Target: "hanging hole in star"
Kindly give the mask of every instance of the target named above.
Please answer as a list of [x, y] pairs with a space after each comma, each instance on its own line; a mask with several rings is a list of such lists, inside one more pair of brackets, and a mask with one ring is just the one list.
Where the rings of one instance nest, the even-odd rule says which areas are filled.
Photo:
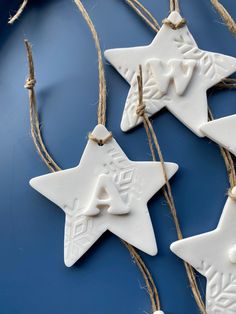
[[103, 140], [100, 139], [98, 142], [98, 146], [103, 146], [104, 144]]
[[97, 138], [94, 134], [93, 136], [93, 133], [89, 133], [88, 138], [94, 142], [98, 144], [98, 146], [102, 146], [112, 140], [113, 137], [111, 132], [109, 132], [107, 136], [103, 139], [101, 139]]

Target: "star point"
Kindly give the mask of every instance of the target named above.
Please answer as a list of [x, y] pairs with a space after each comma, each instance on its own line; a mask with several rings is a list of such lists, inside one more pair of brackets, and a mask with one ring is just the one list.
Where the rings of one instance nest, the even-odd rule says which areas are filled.
[[[212, 231], [171, 243], [171, 250], [179, 257], [191, 265], [207, 279], [206, 298], [206, 306], [208, 314], [217, 313], [225, 314], [236, 313], [236, 238], [236, 202], [234, 198], [228, 197], [218, 225], [216, 229]], [[231, 193], [236, 196], [236, 188], [234, 188]]]
[[[64, 258], [66, 266], [70, 267], [95, 243], [102, 234], [108, 230], [125, 241], [148, 254], [154, 255], [158, 252], [153, 228], [147, 205], [149, 200], [165, 183], [161, 162], [138, 162], [130, 161], [116, 142], [112, 137], [105, 145], [99, 145], [94, 140], [89, 140], [80, 162], [77, 167], [38, 177], [30, 180], [30, 184], [33, 188], [53, 202], [65, 212], [65, 225]], [[99, 140], [107, 137], [110, 133], [103, 125], [97, 125], [92, 133]], [[168, 180], [174, 175], [179, 167], [173, 163], [165, 163]]]
[[225, 147], [227, 149], [233, 154], [236, 156], [236, 143], [235, 139], [236, 129], [236, 114], [234, 115], [233, 115], [218, 119], [211, 121], [201, 126], [201, 130], [205, 135], [206, 136], [221, 146]]
[[[128, 95], [126, 101], [121, 123], [121, 127], [122, 131], [127, 131], [142, 123], [142, 118], [137, 115], [136, 110], [138, 99], [138, 91], [137, 78], [139, 65], [142, 65], [143, 77], [143, 97], [146, 108], [146, 112], [148, 116], [152, 116], [163, 108], [167, 109], [187, 127], [199, 137], [204, 137], [200, 127], [208, 121], [207, 100], [207, 96], [206, 91], [226, 77], [230, 75], [236, 71], [236, 58], [217, 53], [208, 52], [200, 49], [193, 38], [188, 29], [187, 25], [175, 30], [164, 23], [160, 30], [149, 45], [140, 47], [117, 49], [112, 49], [105, 51], [105, 57], [130, 85], [130, 90]], [[174, 24], [178, 23], [183, 19], [178, 12], [172, 12], [167, 19]]]

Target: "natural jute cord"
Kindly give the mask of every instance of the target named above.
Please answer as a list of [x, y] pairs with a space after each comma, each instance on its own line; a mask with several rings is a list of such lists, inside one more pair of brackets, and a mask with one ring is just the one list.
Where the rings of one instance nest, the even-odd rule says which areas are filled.
[[[36, 100], [34, 88], [36, 82], [34, 70], [34, 66], [32, 52], [32, 47], [26, 39], [25, 41], [29, 70], [29, 75], [27, 80], [25, 86], [29, 91], [30, 115], [30, 122], [32, 138], [36, 148], [38, 152], [42, 159], [49, 169], [49, 170], [53, 172], [61, 170], [61, 169], [53, 159], [48, 152], [44, 144], [41, 133]], [[139, 269], [144, 279], [150, 299], [153, 312], [158, 311], [161, 309], [159, 296], [157, 290], [157, 289], [151, 274], [144, 262], [134, 247], [127, 243], [122, 241], [126, 247], [129, 251], [131, 255]], [[81, 2], [76, 0], [76, 5], [80, 2], [78, 6], [91, 31], [92, 32], [96, 31], [94, 26], [90, 18], [87, 21], [88, 14], [83, 6]], [[102, 121], [106, 121], [104, 106], [99, 113], [99, 109], [97, 115], [101, 117]], [[99, 55], [99, 51], [101, 51], [98, 37], [95, 33], [92, 38], [97, 39], [98, 46], [96, 43], [96, 47]], [[106, 92], [106, 86], [105, 82], [100, 82], [101, 89], [98, 90], [104, 94], [104, 90], [100, 91], [104, 88]], [[105, 75], [100, 75], [99, 80], [105, 80]], [[102, 59], [98, 57], [98, 63], [102, 63]], [[112, 135], [110, 134], [106, 141], [106, 142], [110, 140]], [[99, 64], [99, 69], [103, 69], [103, 65]], [[98, 139], [91, 139], [96, 141]]]
[[[99, 102], [98, 117], [98, 123], [104, 122], [105, 125], [106, 117], [106, 101], [106, 87], [106, 83], [105, 79], [103, 62], [99, 39], [95, 28], [92, 21], [89, 16], [85, 8], [80, 0], [75, 0], [75, 4], [77, 5], [89, 27], [94, 39], [97, 50], [98, 56], [99, 80], [99, 94], [104, 95], [101, 98], [103, 102]], [[153, 312], [161, 309], [160, 305], [160, 301], [156, 286], [153, 279], [151, 274], [142, 259], [137, 252], [136, 249], [129, 244], [123, 241], [123, 242], [128, 249], [130, 253], [133, 257], [137, 265], [140, 270], [146, 284], [151, 303]]]
[[[195, 275], [194, 271], [191, 266], [189, 266], [186, 262], [185, 265], [186, 270], [190, 283], [193, 294], [196, 302], [201, 313], [206, 313], [206, 310], [197, 284]], [[233, 190], [232, 189], [236, 184], [236, 179], [234, 161], [233, 163], [232, 155], [225, 149], [221, 147], [220, 146], [221, 153], [223, 157], [227, 171], [231, 188], [230, 189], [229, 191]], [[218, 89], [232, 88], [236, 88], [236, 79], [227, 78], [223, 80], [221, 81], [223, 82], [218, 83], [213, 90]], [[178, 238], [181, 233], [177, 217], [174, 219], [175, 225], [177, 219], [176, 231], [177, 229], [178, 231], [179, 229], [180, 233], [179, 235], [177, 231], [178, 236]], [[171, 11], [175, 9], [174, 8], [172, 1], [171, 4]], [[167, 201], [168, 204], [171, 209], [171, 202]], [[232, 193], [230, 192], [227, 194], [232, 197]], [[166, 192], [164, 192], [164, 195], [167, 196]], [[142, 14], [138, 15], [142, 17]], [[153, 149], [152, 150], [150, 146], [151, 153]], [[193, 281], [193, 284], [191, 284], [191, 281]], [[142, 109], [143, 111], [143, 106]]]
[[223, 79], [220, 83], [216, 84], [213, 88], [214, 90], [221, 89], [236, 89], [236, 79], [230, 78], [227, 78]]
[[228, 27], [231, 32], [236, 36], [236, 24], [234, 20], [227, 10], [225, 8], [219, 1], [220, 0], [211, 0], [211, 2], [220, 15], [224, 22]]
[[[142, 97], [140, 94], [142, 89], [142, 85], [140, 82], [140, 77], [142, 79], [141, 68], [139, 68], [140, 76], [138, 80], [139, 92], [139, 104], [136, 113], [138, 114], [142, 114], [144, 125], [147, 135], [149, 145], [153, 160], [157, 160], [155, 153], [155, 151], [151, 142], [153, 141], [155, 147], [160, 160], [162, 164], [163, 171], [166, 183], [166, 187], [163, 188], [163, 193], [168, 205], [176, 228], [177, 236], [180, 241], [183, 237], [178, 219], [177, 212], [174, 201], [170, 184], [168, 180], [164, 164], [164, 160], [156, 134], [148, 117], [145, 111], [145, 105], [142, 101]], [[184, 262], [186, 272], [190, 285], [191, 289], [197, 305], [201, 314], [206, 314], [205, 306], [203, 301], [197, 284], [195, 272], [193, 268], [188, 264]], [[149, 139], [151, 135], [152, 140]], [[179, 10], [179, 4], [178, 7]]]
[[32, 49], [31, 46], [27, 40], [25, 40], [25, 45], [27, 53], [27, 56], [29, 68], [28, 79], [27, 79], [25, 84], [25, 88], [27, 88], [29, 92], [30, 115], [30, 125], [32, 138], [36, 148], [40, 156], [51, 172], [52, 171], [56, 171], [61, 170], [61, 169], [53, 159], [50, 155], [45, 146], [41, 135], [39, 119], [38, 115], [36, 98], [35, 94], [34, 87], [36, 83], [32, 53]]
[[[236, 35], [236, 24], [234, 20], [227, 10], [226, 9], [219, 1], [220, 0], [210, 0], [215, 9], [217, 10], [224, 22], [228, 27], [231, 32], [235, 35]], [[135, 4], [138, 0], [126, 0], [127, 3], [129, 3], [130, 7], [134, 9], [137, 14], [149, 25], [151, 29], [157, 32], [157, 28], [154, 26], [159, 23], [155, 19], [152, 14], [152, 20], [147, 17], [149, 12], [151, 14], [143, 5], [139, 6], [139, 13], [135, 8]], [[180, 10], [179, 2], [174, 0], [170, 0], [170, 10], [171, 12], [175, 10], [179, 12]], [[141, 8], [144, 7], [144, 10]]]
[[[187, 23], [186, 19], [182, 18], [182, 20], [177, 23], [173, 23], [167, 18], [163, 20], [162, 23], [168, 26], [174, 30], [180, 29], [184, 27]], [[180, 13], [180, 8], [179, 1], [177, 0], [170, 0], [170, 12], [176, 11]]]
[[142, 18], [145, 22], [146, 23], [156, 32], [160, 29], [160, 26], [156, 20], [150, 12], [137, 0], [125, 0], [128, 5]]
[[[142, 69], [139, 65], [138, 86], [139, 98], [139, 102], [137, 108], [136, 113], [143, 118], [144, 125], [147, 135], [149, 145], [153, 160], [156, 161], [157, 159], [156, 154], [154, 148], [155, 146], [156, 151], [161, 163], [165, 180], [166, 185], [163, 189], [163, 193], [169, 207], [176, 228], [177, 236], [180, 241], [183, 237], [177, 215], [177, 212], [174, 201], [171, 188], [166, 171], [165, 164], [163, 156], [156, 134], [150, 121], [145, 111], [145, 105], [143, 101], [143, 90], [142, 73]], [[184, 264], [190, 285], [193, 295], [201, 313], [206, 314], [204, 303], [201, 297], [201, 295], [197, 285], [195, 273], [192, 267], [184, 261]], [[152, 146], [154, 142], [154, 147]]]
[[99, 82], [99, 94], [98, 115], [98, 124], [102, 124], [105, 125], [106, 121], [106, 83], [104, 71], [104, 67], [102, 57], [102, 53], [98, 36], [94, 25], [90, 17], [85, 8], [80, 0], [76, 0], [74, 1], [78, 8], [81, 12], [90, 30], [94, 40], [97, 51], [98, 59]]
[[[26, 48], [29, 67], [29, 77], [26, 82], [25, 86], [29, 91], [30, 115], [30, 122], [31, 132], [34, 144], [40, 156], [50, 171], [54, 172], [62, 170], [53, 159], [48, 152], [43, 141], [40, 129], [39, 123], [39, 119], [38, 115], [34, 89], [35, 83], [34, 65], [33, 64], [32, 50], [31, 46], [27, 40], [25, 40], [25, 44]], [[153, 312], [157, 311], [161, 309], [159, 297], [155, 283], [150, 272], [146, 266], [144, 262], [134, 247], [127, 243], [122, 241], [126, 247], [129, 251], [131, 255], [139, 269], [144, 279], [151, 302]]]
[[[51, 169], [53, 162], [56, 167], [60, 169], [53, 160], [50, 156], [45, 147], [43, 143], [41, 135], [39, 126], [37, 108], [31, 105], [31, 127], [34, 122], [34, 133], [33, 139], [39, 139], [39, 146], [36, 145], [37, 142], [34, 143], [38, 151], [40, 151], [46, 154], [44, 158], [41, 156], [50, 169]], [[151, 14], [152, 13], [148, 14], [148, 10], [136, 0], [128, 0], [127, 3], [134, 9], [133, 3], [140, 4], [138, 12], [136, 8], [135, 12], [156, 32], [157, 32], [159, 28], [157, 25], [159, 25], [155, 19]], [[235, 34], [235, 23], [233, 19], [219, 2], [215, 0], [211, 0], [213, 5], [215, 6], [227, 25], [231, 31]], [[230, 181], [235, 182], [232, 175], [234, 167], [232, 164], [232, 157], [228, 152], [223, 149], [224, 153], [222, 153], [225, 161], [228, 172], [230, 176]], [[217, 88], [235, 88], [235, 80], [231, 79], [231, 82], [227, 81], [230, 79], [227, 79], [216, 85]], [[12, 24], [17, 18], [19, 18], [25, 7], [28, 1], [24, 1], [15, 16], [8, 22]], [[170, 1], [170, 9], [171, 11], [175, 10], [179, 11], [179, 5], [178, 1]], [[31, 86], [35, 84], [35, 81], [30, 81], [30, 84], [27, 84], [29, 90], [29, 94], [30, 98], [35, 98], [34, 92], [30, 93], [33, 87]], [[100, 110], [100, 116], [103, 116], [104, 110]], [[171, 205], [171, 202], [168, 202], [169, 206]], [[222, 6], [224, 10], [222, 12]], [[137, 264], [139, 266], [138, 261]]]
[[[235, 167], [232, 155], [229, 151], [221, 147], [220, 148], [221, 152], [225, 163], [228, 174], [230, 186], [231, 186], [230, 190], [231, 189], [236, 185], [236, 178]], [[236, 26], [234, 21], [222, 4], [220, 4], [218, 0], [211, 0], [212, 4], [216, 7], [221, 15], [222, 15], [223, 13], [225, 22], [228, 26], [230, 31], [234, 33]], [[221, 81], [221, 82], [217, 84], [211, 89], [213, 92], [218, 90], [219, 89], [236, 89], [236, 79], [230, 78], [226, 78]], [[213, 118], [212, 114], [209, 108], [209, 120], [213, 120]], [[173, 2], [170, 2], [171, 11], [172, 10], [174, 10]], [[142, 12], [138, 15], [142, 17]], [[146, 8], [144, 9], [148, 11]]]
[[[137, 0], [125, 0], [130, 6], [155, 32], [160, 28], [158, 23], [151, 13]], [[212, 4], [218, 12], [226, 25], [227, 25], [230, 31], [235, 35], [236, 35], [236, 24], [234, 20], [227, 10], [225, 8], [219, 1], [220, 0], [210, 0]], [[9, 19], [9, 24], [12, 24], [20, 17], [24, 10], [28, 2], [28, 0], [23, 0], [22, 4], [21, 5], [15, 15]], [[179, 1], [177, 0], [170, 0], [170, 11], [180, 11]]]
[[9, 18], [8, 24], [12, 24], [20, 17], [23, 12], [25, 8], [28, 3], [28, 0], [23, 0], [23, 1], [19, 8], [15, 14], [14, 16]]
[[175, 11], [180, 12], [180, 10], [179, 1], [177, 0], [170, 0], [170, 10], [171, 12]]

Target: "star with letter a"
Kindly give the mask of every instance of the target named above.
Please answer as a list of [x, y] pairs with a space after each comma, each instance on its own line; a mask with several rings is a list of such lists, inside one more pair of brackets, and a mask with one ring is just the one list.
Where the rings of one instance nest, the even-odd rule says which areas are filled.
[[[78, 167], [34, 178], [30, 182], [31, 186], [57, 205], [64, 211], [66, 216], [65, 221], [64, 258], [66, 266], [70, 267], [93, 245], [104, 232], [108, 230], [130, 244], [151, 255], [155, 255], [157, 251], [156, 241], [147, 205], [149, 200], [165, 183], [161, 162], [134, 162], [129, 160], [117, 143], [114, 138], [110, 137], [107, 129], [102, 125], [97, 125], [92, 133], [92, 137], [98, 140], [89, 140]], [[168, 180], [174, 175], [179, 167], [173, 163], [165, 163]], [[99, 144], [106, 138], [111, 139], [103, 145]]]
[[[163, 108], [167, 108], [171, 113], [193, 132], [200, 137], [204, 136], [200, 129], [201, 125], [208, 121], [207, 100], [207, 96], [206, 91], [226, 77], [230, 75], [236, 71], [236, 59], [222, 54], [209, 52], [199, 49], [183, 20], [178, 12], [172, 12], [166, 20], [154, 39], [151, 44], [147, 46], [121, 49], [112, 49], [105, 51], [105, 57], [123, 77], [130, 85], [129, 93], [126, 101], [120, 128], [125, 132], [141, 123], [143, 118], [136, 113], [136, 109], [138, 101], [138, 93], [137, 74], [140, 64], [143, 72], [143, 98], [145, 105], [147, 115], [150, 116], [158, 112]], [[181, 27], [174, 27], [181, 24]]]

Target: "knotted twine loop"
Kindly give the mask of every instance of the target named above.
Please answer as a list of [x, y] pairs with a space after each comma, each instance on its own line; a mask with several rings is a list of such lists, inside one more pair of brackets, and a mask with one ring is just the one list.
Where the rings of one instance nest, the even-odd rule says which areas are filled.
[[53, 172], [61, 170], [59, 166], [53, 159], [50, 155], [45, 145], [41, 134], [39, 118], [38, 114], [36, 98], [34, 88], [36, 82], [34, 70], [34, 65], [32, 52], [32, 48], [29, 42], [25, 39], [25, 44], [27, 55], [28, 65], [29, 71], [28, 75], [28, 79], [27, 79], [24, 87], [28, 90], [29, 97], [30, 117], [30, 126], [32, 138], [35, 146], [39, 154], [43, 161], [49, 169], [49, 170]]
[[[30, 109], [30, 120], [31, 132], [35, 146], [37, 150], [42, 158], [44, 162], [52, 172], [62, 170], [56, 163], [51, 156], [47, 150], [44, 143], [41, 133], [38, 113], [33, 81], [29, 82], [27, 85], [29, 93]], [[160, 302], [158, 292], [152, 275], [139, 254], [137, 252], [135, 248], [131, 245], [122, 240], [122, 241], [130, 253], [141, 273], [145, 282], [150, 299], [152, 307], [153, 312], [160, 310]], [[81, 12], [83, 17], [86, 21], [88, 25], [90, 30], [93, 34], [94, 39], [96, 43], [97, 50], [100, 57], [98, 59], [100, 75], [99, 76], [99, 83], [101, 88], [99, 88], [99, 94], [104, 93], [102, 98], [104, 99], [106, 92], [105, 76], [104, 75], [103, 63], [100, 52], [101, 52], [99, 40], [94, 26], [90, 18], [83, 5], [80, 0], [75, 0], [76, 5], [77, 5]], [[29, 77], [31, 80], [35, 80], [34, 66], [33, 62], [32, 47], [26, 39], [25, 43], [27, 54], [28, 63], [29, 71]], [[101, 123], [104, 122], [105, 116], [105, 109], [106, 108], [102, 107], [100, 112], [98, 109], [98, 118], [102, 119]]]
[[145, 114], [145, 110], [146, 106], [144, 104], [140, 105], [140, 104], [137, 106], [136, 113], [138, 116], [143, 116]]
[[183, 28], [187, 23], [187, 20], [183, 18], [182, 19], [182, 20], [177, 23], [174, 23], [172, 22], [167, 18], [163, 20], [162, 23], [170, 27], [171, 29], [176, 30]]
[[[207, 313], [196, 281], [196, 276], [194, 271], [192, 267], [184, 261], [184, 264], [189, 281], [192, 292], [199, 309], [200, 313], [205, 314]], [[228, 173], [231, 187], [236, 186], [236, 176], [234, 164], [231, 154], [224, 148], [220, 147], [221, 152], [223, 156]], [[226, 79], [222, 81], [220, 87], [227, 88], [235, 88], [236, 80], [232, 79], [230, 82]], [[179, 239], [181, 239], [182, 234], [181, 231], [177, 216], [176, 216], [174, 212], [172, 214]], [[163, 189], [164, 195], [167, 201], [169, 207], [171, 208], [174, 204], [169, 196], [168, 190]], [[154, 148], [153, 150], [152, 139], [149, 144], [153, 159], [156, 160], [155, 153]], [[145, 112], [141, 111], [136, 112], [144, 113], [144, 117], [146, 116]], [[140, 17], [144, 19], [142, 14], [139, 14]], [[173, 5], [173, 1], [170, 1], [171, 5]], [[175, 9], [172, 7], [171, 11]], [[148, 117], [146, 121], [149, 121]], [[153, 135], [155, 136], [155, 131]], [[144, 122], [145, 129], [146, 127]], [[149, 137], [148, 132], [147, 135]]]
[[156, 160], [155, 152], [152, 139], [152, 127], [148, 117], [146, 113], [146, 105], [144, 104], [143, 97], [143, 84], [142, 67], [143, 66], [139, 65], [139, 74], [137, 75], [138, 91], [138, 102], [136, 110], [136, 114], [143, 119], [143, 123], [146, 133], [148, 141], [149, 146], [153, 160], [153, 161], [157, 161]]
[[[106, 116], [106, 84], [102, 54], [100, 46], [100, 42], [94, 25], [91, 19], [84, 6], [80, 0], [74, 0], [74, 1], [78, 8], [81, 12], [93, 36], [95, 43], [98, 55], [99, 75], [99, 98], [98, 119], [98, 123], [105, 124]], [[158, 292], [154, 281], [150, 272], [142, 259], [139, 255], [134, 247], [124, 241], [122, 241], [129, 251], [140, 271], [146, 284], [151, 303], [153, 312], [160, 310], [160, 302]]]
[[[137, 265], [144, 276], [144, 278], [147, 284], [148, 290], [149, 291], [149, 284], [151, 284], [153, 287], [155, 292], [154, 293], [154, 296], [157, 292], [155, 288], [155, 284], [154, 284], [150, 273], [148, 273], [148, 270], [143, 263], [142, 259], [137, 257], [137, 253], [132, 246], [128, 245], [129, 249], [133, 256], [137, 264]], [[40, 130], [38, 121], [37, 112], [37, 111], [35, 107], [36, 113], [34, 113], [36, 116], [37, 124], [32, 127], [39, 129], [36, 131], [38, 132], [37, 136], [41, 136], [40, 134]], [[194, 281], [194, 278], [192, 278], [191, 282], [190, 280], [191, 285], [191, 289], [192, 288], [196, 289]], [[33, 87], [31, 84], [29, 91], [30, 93], [32, 90], [32, 95], [33, 93]], [[57, 165], [57, 169], [52, 169], [50, 170], [55, 171], [60, 170], [60, 167], [58, 166]], [[145, 110], [142, 111], [139, 112], [145, 115]], [[42, 150], [42, 147], [39, 147], [39, 148], [36, 146], [37, 149]], [[200, 309], [201, 313], [205, 313], [205, 311]], [[152, 292], [148, 294], [150, 294], [150, 297], [153, 293], [151, 290], [150, 292]], [[50, 164], [53, 160], [49, 162], [49, 166]], [[27, 4], [27, 1], [24, 1], [23, 4], [26, 2]], [[142, 13], [140, 16], [143, 18]], [[154, 307], [158, 308], [160, 307], [156, 307], [154, 304]], [[49, 157], [51, 156], [47, 153]], [[166, 194], [164, 192], [165, 196], [166, 198]], [[194, 295], [196, 298], [195, 292]], [[42, 140], [42, 144], [43, 146], [43, 142]], [[135, 254], [132, 252], [136, 252]], [[175, 10], [177, 11], [176, 7]], [[194, 274], [191, 275], [194, 276]], [[196, 293], [197, 295], [197, 290]], [[36, 103], [35, 106], [36, 107]]]
[[[178, 218], [174, 200], [170, 183], [169, 182], [167, 174], [163, 155], [155, 132], [151, 123], [145, 110], [146, 108], [145, 104], [143, 101], [143, 87], [142, 72], [142, 68], [143, 67], [139, 66], [139, 73], [137, 77], [138, 87], [139, 101], [137, 106], [136, 113], [143, 118], [143, 124], [147, 135], [149, 147], [151, 152], [153, 161], [157, 161], [155, 149], [156, 149], [158, 155], [161, 163], [164, 177], [166, 185], [163, 189], [163, 193], [169, 207], [175, 226], [177, 234], [179, 240], [183, 239], [183, 237]], [[194, 270], [188, 263], [184, 262], [185, 269], [187, 274], [191, 289], [201, 314], [206, 314], [206, 309], [199, 290], [198, 287]]]
[[97, 138], [90, 132], [88, 135], [89, 140], [90, 140], [96, 143], [100, 146], [102, 146], [110, 141], [113, 137], [112, 132], [108, 132], [110, 133], [103, 139], [99, 139]]
[[[187, 23], [186, 19], [182, 18], [179, 22], [175, 23], [172, 22], [167, 18], [162, 21], [163, 25], [164, 24], [171, 28], [173, 30], [177, 30], [183, 28]], [[170, 10], [171, 12], [176, 11], [180, 13], [180, 8], [179, 1], [177, 0], [170, 0]]]
[[29, 89], [29, 90], [34, 88], [36, 84], [36, 80], [29, 77], [28, 77], [25, 83], [24, 88]]

